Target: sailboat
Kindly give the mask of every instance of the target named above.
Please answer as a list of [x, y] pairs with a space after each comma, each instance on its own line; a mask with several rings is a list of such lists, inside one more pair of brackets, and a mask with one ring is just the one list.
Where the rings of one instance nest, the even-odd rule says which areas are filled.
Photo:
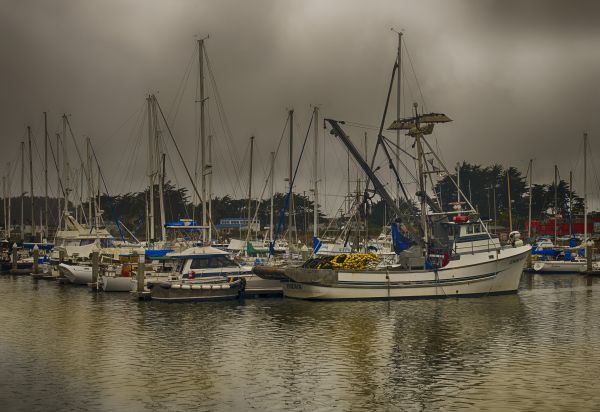
[[[584, 273], [587, 269], [587, 259], [577, 253], [581, 250], [585, 254], [585, 245], [587, 241], [587, 175], [587, 133], [584, 133], [584, 200], [584, 235], [582, 243], [574, 237], [569, 240], [569, 247], [562, 248], [555, 246], [551, 249], [545, 249], [540, 247], [536, 248], [532, 251], [532, 255], [537, 258], [534, 263], [532, 268], [534, 272], [543, 273]], [[554, 221], [555, 229], [554, 242], [557, 242], [557, 201], [558, 173], [555, 165], [554, 193]], [[572, 183], [569, 188], [572, 190]], [[572, 210], [572, 203], [569, 208]]]
[[[397, 217], [392, 226], [395, 252], [399, 255], [398, 263], [392, 265], [362, 268], [352, 265], [323, 269], [309, 261], [301, 267], [288, 267], [275, 273], [272, 268], [255, 267], [255, 273], [271, 278], [279, 276], [282, 281], [284, 296], [293, 298], [321, 300], [461, 297], [513, 293], [517, 291], [526, 259], [532, 247], [524, 245], [518, 232], [512, 232], [510, 245], [502, 248], [496, 238], [490, 234], [474, 208], [463, 193], [463, 198], [471, 209], [443, 212], [439, 203], [427, 195], [427, 184], [433, 174], [429, 164], [434, 158], [460, 192], [459, 188], [425, 136], [432, 134], [435, 124], [451, 122], [450, 117], [440, 113], [419, 113], [415, 102], [413, 117], [398, 119], [389, 126], [389, 130], [405, 131], [413, 139], [416, 152], [418, 190], [416, 194], [420, 204], [420, 213], [415, 214], [413, 209], [403, 210], [388, 192], [385, 185], [352, 142], [337, 120], [325, 119], [333, 135], [339, 138], [373, 185], [375, 191], [386, 203]], [[407, 195], [391, 158], [386, 140], [382, 133], [386, 114], [384, 110], [373, 158], [373, 166], [378, 147], [382, 147], [398, 184]], [[392, 83], [399, 66], [397, 61], [393, 68]], [[390, 82], [386, 104], [387, 109], [392, 86]]]

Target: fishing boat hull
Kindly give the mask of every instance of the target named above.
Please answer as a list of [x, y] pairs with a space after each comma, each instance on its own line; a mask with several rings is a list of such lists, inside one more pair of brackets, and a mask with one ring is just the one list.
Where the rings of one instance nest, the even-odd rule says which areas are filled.
[[586, 271], [587, 267], [587, 263], [584, 261], [538, 261], [533, 264], [533, 270], [538, 273], [581, 273]]
[[292, 298], [322, 300], [383, 299], [462, 297], [512, 293], [517, 291], [527, 256], [530, 252], [530, 246], [519, 247], [469, 255], [461, 255], [459, 259], [450, 262], [447, 266], [436, 271], [431, 270], [409, 271], [386, 270], [366, 271], [342, 271], [296, 268], [289, 268], [284, 271], [289, 281], [282, 283], [284, 296]]
[[73, 265], [69, 265], [62, 263], [59, 266], [60, 274], [65, 277], [73, 284], [82, 285], [86, 285], [92, 282], [92, 268], [88, 266]]
[[213, 301], [237, 299], [243, 290], [243, 281], [239, 280], [232, 282], [207, 283], [197, 282], [160, 282], [156, 283], [148, 282], [147, 286], [151, 293], [150, 295], [152, 300], [171, 302], [190, 302]]

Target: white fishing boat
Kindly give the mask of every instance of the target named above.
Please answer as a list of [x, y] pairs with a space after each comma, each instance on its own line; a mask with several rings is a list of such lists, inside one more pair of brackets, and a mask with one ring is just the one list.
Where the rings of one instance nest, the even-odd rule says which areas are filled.
[[[284, 296], [294, 298], [322, 300], [460, 297], [513, 293], [517, 291], [525, 263], [532, 247], [523, 244], [518, 232], [511, 233], [511, 244], [501, 248], [498, 239], [490, 234], [474, 208], [426, 138], [433, 130], [435, 124], [452, 121], [446, 115], [438, 113], [420, 114], [415, 102], [413, 117], [394, 121], [389, 130], [407, 131], [407, 136], [413, 138], [415, 154], [410, 161], [416, 161], [416, 199], [409, 196], [390, 155], [391, 147], [383, 135], [384, 114], [380, 127], [372, 165], [368, 163], [338, 122], [332, 119], [324, 119], [331, 129], [331, 134], [338, 137], [372, 184], [375, 192], [383, 199], [396, 218], [392, 226], [393, 245], [398, 258], [398, 264], [373, 268], [338, 267], [330, 269], [313, 268], [310, 260], [302, 267], [288, 267], [277, 273], [282, 280]], [[382, 148], [397, 184], [404, 194], [406, 206], [400, 208], [400, 203], [390, 195], [373, 167], [379, 146]], [[433, 175], [448, 177], [456, 189], [458, 199], [453, 210], [445, 212], [433, 189]], [[262, 268], [257, 266], [255, 273], [262, 274]], [[273, 277], [273, 270], [269, 268], [267, 276]], [[364, 199], [371, 197], [366, 188]], [[399, 69], [396, 62], [393, 73]], [[468, 204], [464, 211], [461, 204]], [[387, 109], [392, 85], [388, 96]], [[417, 203], [418, 209], [411, 205]]]

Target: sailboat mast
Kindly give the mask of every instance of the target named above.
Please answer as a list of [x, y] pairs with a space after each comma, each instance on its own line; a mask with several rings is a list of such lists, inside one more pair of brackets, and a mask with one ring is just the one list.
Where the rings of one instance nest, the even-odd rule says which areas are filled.
[[[69, 185], [69, 168], [70, 168], [68, 160], [67, 143], [66, 129], [67, 125], [67, 117], [64, 113], [62, 117], [63, 121], [62, 148], [63, 154], [63, 168], [62, 172], [63, 176], [64, 194], [64, 214], [68, 213], [69, 193], [70, 190]], [[66, 229], [66, 221], [64, 218], [65, 224]]]
[[554, 183], [554, 240], [556, 244], [557, 238], [558, 229], [557, 225], [558, 205], [558, 193], [557, 189], [558, 183], [558, 168], [556, 164], [555, 166]]
[[11, 176], [10, 178], [11, 165], [9, 161], [7, 169], [7, 184], [8, 206], [8, 214], [7, 218], [8, 222], [7, 239], [10, 240], [11, 232], [12, 219], [11, 214], [12, 213], [11, 208], [12, 208], [11, 201], [12, 197], [11, 190]]
[[161, 157], [161, 170], [159, 184], [159, 205], [160, 209], [161, 231], [161, 239], [163, 242], [166, 241], [166, 226], [165, 228], [166, 223], [164, 201], [164, 191], [165, 169], [165, 164], [166, 154], [162, 152]]
[[572, 189], [573, 185], [573, 173], [571, 170], [569, 173], [569, 231], [570, 235], [573, 235], [573, 221], [572, 216], [573, 193]]
[[247, 239], [248, 241], [250, 238], [251, 229], [252, 209], [252, 188], [253, 166], [253, 160], [254, 140], [254, 136], [251, 136], [250, 141], [250, 152], [249, 171], [249, 175], [248, 198], [248, 217], [247, 222], [248, 226]]
[[31, 129], [29, 126], [27, 127], [28, 133], [28, 153], [29, 169], [30, 185], [30, 189], [31, 225], [31, 233], [34, 242], [35, 240], [36, 232], [36, 228], [34, 210], [34, 202], [33, 179], [32, 156]]
[[49, 186], [48, 177], [48, 143], [49, 135], [48, 137], [47, 118], [47, 113], [43, 111], [44, 117], [44, 178], [45, 190], [44, 213], [44, 221], [45, 227], [43, 228], [43, 232], [46, 237], [48, 236], [48, 230], [49, 226], [48, 221], [48, 208], [49, 210], [48, 201], [48, 190]]
[[530, 159], [529, 164], [529, 195], [528, 216], [528, 239], [531, 239], [531, 232], [532, 210], [532, 185], [533, 163], [533, 159]]
[[289, 141], [289, 176], [288, 174], [289, 182], [289, 191], [290, 195], [288, 209], [288, 238], [289, 248], [291, 248], [293, 243], [293, 239], [292, 234], [294, 201], [293, 196], [293, 134], [293, 119], [294, 111], [292, 108], [289, 112], [289, 128], [290, 126], [289, 134], [290, 132]]
[[[587, 158], [588, 138], [588, 134], [584, 132], [584, 187], [583, 192], [584, 190], [584, 241], [588, 242], [587, 241]], [[587, 254], [587, 249], [586, 252]]]
[[207, 195], [208, 207], [208, 219], [209, 223], [208, 234], [208, 241], [212, 243], [212, 228], [213, 224], [212, 215], [212, 177], [213, 179], [212, 172], [212, 135], [208, 135], [208, 162], [207, 166], [208, 180], [208, 191]]
[[92, 211], [93, 187], [93, 174], [91, 154], [91, 142], [89, 136], [86, 140], [87, 174], [87, 182], [88, 188], [87, 186], [88, 202], [88, 218], [89, 224], [91, 227], [94, 223]]
[[[398, 43], [397, 58], [398, 68], [397, 87], [397, 91], [396, 120], [399, 120], [401, 116], [401, 81], [402, 77], [401, 64], [401, 55], [402, 37], [402, 33], [398, 31]], [[395, 156], [396, 170], [400, 170], [400, 155], [399, 150], [396, 150]], [[400, 205], [400, 186], [397, 182], [396, 189], [396, 198], [398, 206]], [[400, 146], [400, 130], [396, 130], [396, 143], [398, 149]]]
[[[201, 198], [202, 210], [202, 225], [207, 226], [206, 196], [206, 178], [205, 174], [206, 160], [206, 140], [205, 133], [206, 135], [205, 118], [205, 101], [204, 76], [204, 39], [198, 40], [199, 54], [199, 72], [200, 94], [200, 128], [201, 150], [201, 192], [202, 200]], [[203, 231], [203, 241], [206, 242], [206, 231]]]
[[155, 236], [154, 205], [154, 164], [155, 166], [154, 157], [154, 139], [153, 122], [154, 118], [153, 113], [153, 105], [152, 96], [149, 96], [147, 100], [148, 120], [148, 166], [149, 188], [149, 211], [148, 215], [149, 231], [148, 229], [149, 236], [149, 240], [154, 240]]
[[511, 232], [513, 231], [512, 214], [512, 203], [511, 196], [510, 175], [510, 168], [506, 170], [507, 176], [507, 184], [508, 202], [509, 222], [509, 231]]
[[24, 192], [25, 194], [24, 181], [25, 168], [24, 161], [24, 142], [21, 142], [21, 214], [20, 218], [21, 228], [21, 240], [24, 241], [25, 239], [25, 235], [24, 214]]
[[319, 140], [318, 142], [319, 116], [319, 110], [316, 105], [314, 108], [314, 143], [313, 166], [313, 190], [314, 194], [313, 213], [313, 237], [316, 238], [318, 237], [318, 216], [319, 212], [318, 205], [318, 149]]
[[56, 228], [57, 232], [60, 228], [61, 216], [61, 180], [60, 157], [60, 134], [56, 132], [56, 163], [57, 185], [57, 226]]
[[7, 215], [7, 199], [6, 180], [6, 176], [2, 176], [2, 182], [3, 204], [3, 210], [4, 236], [8, 241], [9, 237], [7, 233], [8, 232]]
[[274, 211], [274, 177], [275, 155], [275, 151], [270, 153], [271, 158], [270, 185], [270, 214], [269, 235], [269, 239], [272, 243], [273, 239]]

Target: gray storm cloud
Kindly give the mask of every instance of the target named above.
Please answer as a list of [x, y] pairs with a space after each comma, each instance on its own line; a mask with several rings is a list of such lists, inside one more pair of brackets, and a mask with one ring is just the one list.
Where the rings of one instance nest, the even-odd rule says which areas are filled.
[[[215, 140], [215, 177], [219, 195], [229, 192], [241, 195], [247, 182], [235, 182], [236, 173], [243, 176], [247, 161], [242, 161], [251, 134], [256, 136], [260, 169], [256, 176], [256, 187], [261, 187], [269, 152], [276, 148], [289, 107], [296, 109], [296, 142], [305, 136], [312, 104], [321, 105], [323, 115], [373, 125], [379, 124], [396, 49], [396, 38], [389, 28], [403, 29], [411, 62], [405, 61], [404, 112], [423, 95], [427, 109], [446, 113], [456, 121], [439, 128], [436, 135], [444, 158], [449, 165], [459, 161], [511, 165], [525, 170], [528, 159], [535, 158], [535, 181], [550, 181], [556, 163], [566, 176], [569, 169], [576, 169], [576, 184], [581, 185], [581, 134], [589, 131], [592, 149], [597, 153], [600, 65], [599, 26], [600, 5], [592, 1], [385, 1], [363, 2], [335, 1], [62, 1], [4, 1], [0, 3], [0, 77], [3, 86], [0, 101], [2, 152], [0, 165], [17, 159], [18, 142], [24, 137], [26, 124], [33, 127], [40, 148], [43, 110], [49, 113], [51, 134], [60, 129], [59, 115], [69, 112], [75, 134], [91, 136], [113, 192], [139, 190], [144, 186], [145, 142], [140, 122], [146, 94], [155, 93], [173, 120], [172, 127], [189, 164], [193, 164], [197, 133], [197, 69], [194, 65], [195, 36], [211, 35], [206, 46], [232, 134], [232, 142], [223, 134], [215, 109], [216, 97], [208, 97]], [[327, 177], [325, 190], [335, 196], [345, 185], [345, 153], [335, 140], [326, 133], [327, 158], [321, 171]], [[301, 168], [298, 190], [309, 190], [310, 162]], [[282, 191], [287, 160], [283, 152], [278, 161], [278, 189]], [[235, 166], [226, 150], [234, 145], [241, 161]], [[348, 130], [358, 143], [365, 131], [352, 128]], [[175, 164], [177, 182], [186, 185], [182, 169]], [[591, 191], [598, 193], [598, 181], [593, 177]], [[367, 129], [369, 141], [374, 142], [375, 131]], [[336, 197], [330, 198], [328, 209], [335, 209]], [[410, 62], [419, 80], [418, 86], [411, 71]]]

